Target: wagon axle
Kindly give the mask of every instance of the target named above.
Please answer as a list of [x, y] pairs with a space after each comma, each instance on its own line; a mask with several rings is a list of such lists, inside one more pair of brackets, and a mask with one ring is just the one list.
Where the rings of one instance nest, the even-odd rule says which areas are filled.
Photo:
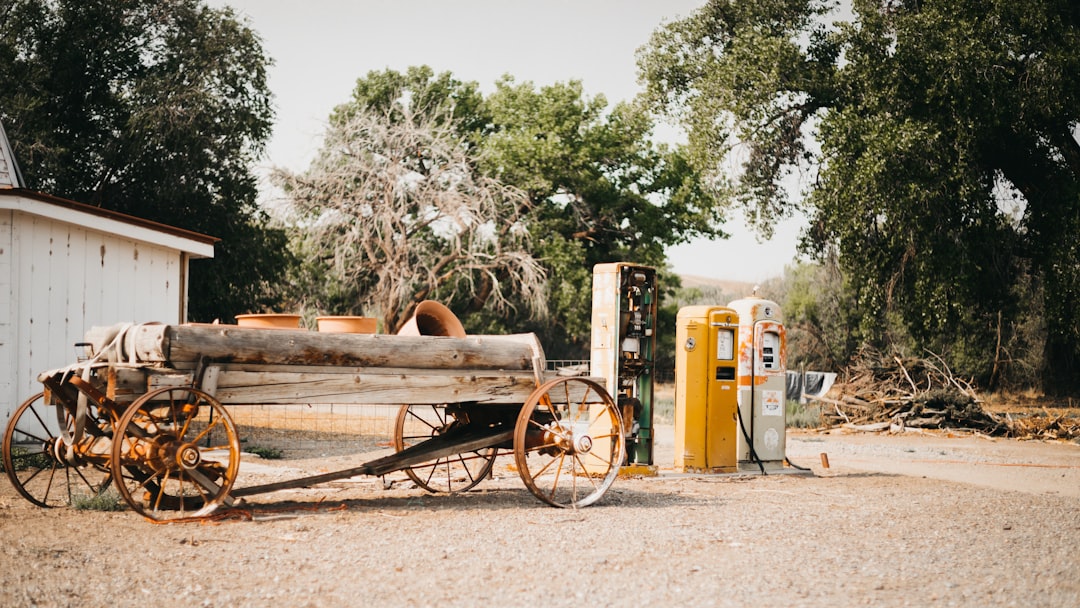
[[577, 432], [572, 426], [559, 422], [546, 425], [544, 429], [531, 434], [529, 444], [536, 448], [545, 455], [553, 455], [561, 453], [568, 455], [581, 455], [589, 453], [593, 447], [593, 438], [585, 432]]

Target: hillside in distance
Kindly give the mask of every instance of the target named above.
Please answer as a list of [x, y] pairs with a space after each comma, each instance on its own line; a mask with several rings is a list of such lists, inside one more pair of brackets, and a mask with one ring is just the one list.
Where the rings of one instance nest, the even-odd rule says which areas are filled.
[[682, 282], [682, 288], [695, 288], [705, 292], [718, 291], [730, 295], [735, 298], [739, 298], [751, 295], [757, 283], [752, 282], [718, 279], [693, 275], [679, 275]]

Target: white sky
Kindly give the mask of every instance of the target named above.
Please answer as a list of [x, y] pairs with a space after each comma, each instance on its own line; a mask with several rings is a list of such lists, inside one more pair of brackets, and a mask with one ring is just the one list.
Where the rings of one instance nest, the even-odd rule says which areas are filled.
[[[531, 81], [538, 86], [578, 79], [588, 95], [605, 94], [609, 103], [632, 98], [639, 91], [634, 53], [661, 23], [684, 17], [703, 4], [703, 0], [309, 0], [207, 0], [211, 6], [231, 5], [262, 37], [265, 50], [275, 62], [269, 73], [269, 86], [276, 98], [276, 124], [267, 151], [266, 164], [304, 170], [315, 154], [324, 125], [333, 107], [348, 100], [357, 79], [374, 70], [393, 69], [401, 71], [412, 65], [429, 65], [437, 72], [450, 71], [458, 80], [478, 82], [482, 90], [489, 93], [500, 76], [511, 73], [517, 82]], [[760, 244], [738, 218], [725, 225], [733, 237], [725, 241], [700, 241], [669, 249], [669, 260], [676, 273], [729, 280], [760, 281], [779, 275], [793, 259], [800, 221], [780, 224], [771, 243]]]

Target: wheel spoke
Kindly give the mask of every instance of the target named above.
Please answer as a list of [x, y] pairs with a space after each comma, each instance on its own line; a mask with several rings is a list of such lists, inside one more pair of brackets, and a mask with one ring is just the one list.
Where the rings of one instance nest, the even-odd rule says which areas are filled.
[[476, 481], [473, 475], [473, 473], [468, 467], [466, 461], [467, 460], [462, 454], [458, 454], [453, 457], [456, 461], [462, 465], [462, 469], [470, 481]]
[[45, 451], [41, 450], [34, 452], [23, 452], [18, 454], [14, 454], [10, 457], [15, 461], [28, 460], [33, 460], [49, 454]]
[[556, 468], [556, 472], [557, 472], [562, 463], [559, 458], [553, 457], [547, 462], [547, 464], [538, 469], [533, 475], [534, 477], [538, 477], [546, 474], [551, 465], [559, 461], [559, 467]]
[[[552, 482], [550, 496], [554, 500], [556, 490], [558, 489], [559, 481], [565, 458], [565, 453], [561, 453], [557, 459], [558, 465], [555, 469], [554, 475], [554, 479]], [[553, 464], [556, 460], [556, 459], [552, 459]]]
[[[588, 470], [584, 463], [581, 459], [579, 455], [573, 454], [573, 459], [576, 465], [576, 466], [580, 467], [583, 474], [581, 476], [588, 480], [591, 485], [595, 488], [599, 487], [592, 476], [588, 474]], [[574, 475], [575, 480], [580, 476]]]
[[[75, 473], [82, 481], [87, 487], [96, 493], [101, 484], [96, 487], [93, 483], [90, 482], [79, 468], [75, 468]], [[70, 481], [69, 484], [70, 487]]]
[[[432, 431], [436, 430], [438, 427], [430, 423], [422, 417], [411, 411], [409, 411], [409, 418], [426, 426]], [[428, 438], [432, 435], [430, 434], [426, 435], [419, 435], [409, 436], [412, 438]]]
[[[17, 432], [21, 435], [32, 439], [43, 444], [47, 443], [49, 440], [55, 438], [51, 435], [45, 438], [40, 437], [37, 435], [27, 431], [20, 429]], [[19, 443], [25, 443], [24, 441]]]
[[52, 485], [54, 481], [55, 477], [55, 473], [57, 468], [57, 464], [53, 463], [49, 473], [48, 481], [44, 495], [47, 499], [51, 491]]
[[[158, 492], [154, 502], [153, 511], [159, 511], [161, 507], [161, 502], [165, 494], [165, 490], [167, 487], [169, 479], [169, 473], [167, 470], [161, 477], [161, 481], [158, 485]], [[183, 504], [181, 500], [180, 507], [183, 511]]]

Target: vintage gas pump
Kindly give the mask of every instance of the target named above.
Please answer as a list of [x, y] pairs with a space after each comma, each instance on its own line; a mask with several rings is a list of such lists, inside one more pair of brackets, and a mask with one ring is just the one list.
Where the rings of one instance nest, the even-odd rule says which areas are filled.
[[779, 306], [775, 303], [755, 296], [733, 301], [728, 305], [739, 314], [738, 359], [737, 369], [739, 426], [738, 441], [738, 457], [740, 469], [782, 468], [785, 457], [786, 437], [786, 335]]
[[593, 272], [591, 375], [605, 378], [607, 390], [617, 402], [622, 412], [627, 453], [626, 465], [653, 466], [653, 385], [657, 299], [656, 273], [653, 268], [623, 263], [596, 264]]
[[677, 315], [675, 377], [675, 470], [683, 472], [733, 472], [738, 470], [737, 453], [737, 421], [736, 346], [739, 327], [738, 315], [733, 309], [719, 306], [691, 306], [680, 309]]

